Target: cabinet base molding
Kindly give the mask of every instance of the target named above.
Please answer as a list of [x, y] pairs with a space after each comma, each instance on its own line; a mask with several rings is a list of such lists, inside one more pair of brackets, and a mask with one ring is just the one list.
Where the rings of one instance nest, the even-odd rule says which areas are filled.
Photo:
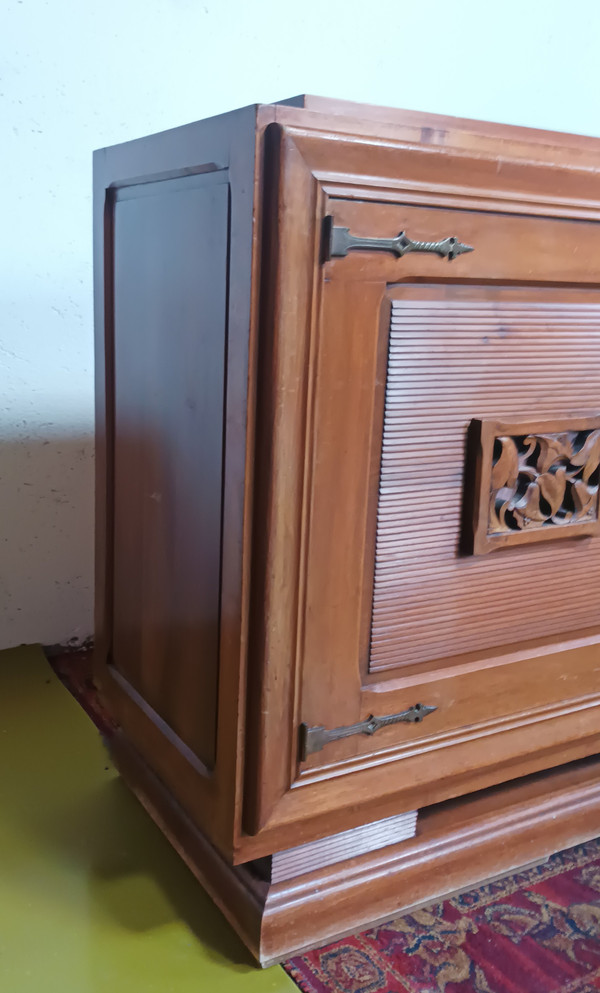
[[589, 840], [600, 834], [600, 758], [586, 759], [421, 810], [418, 817], [418, 836], [278, 882], [267, 882], [253, 863], [232, 867], [196, 828], [125, 739], [118, 733], [110, 743], [111, 754], [124, 779], [202, 884], [259, 963], [264, 967], [439, 899], [479, 885], [545, 859], [554, 852]]

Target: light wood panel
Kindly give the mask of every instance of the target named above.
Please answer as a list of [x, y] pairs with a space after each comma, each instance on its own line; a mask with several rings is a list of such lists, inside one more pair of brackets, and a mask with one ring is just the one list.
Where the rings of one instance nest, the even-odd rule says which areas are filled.
[[[511, 636], [509, 613], [502, 643], [469, 652], [455, 649], [450, 634], [436, 656], [369, 669], [373, 573], [388, 331], [387, 300], [403, 294], [410, 283], [423, 300], [468, 293], [477, 295], [485, 309], [501, 287], [507, 301], [522, 301], [525, 288], [533, 297], [558, 284], [594, 285], [598, 277], [592, 252], [597, 240], [597, 178], [578, 163], [576, 181], [567, 163], [570, 153], [511, 143], [499, 169], [491, 141], [475, 139], [469, 153], [454, 134], [442, 148], [413, 147], [398, 133], [398, 141], [364, 141], [367, 125], [354, 135], [337, 133], [328, 117], [325, 131], [297, 127], [299, 109], [290, 109], [291, 128], [282, 120], [288, 108], [277, 108], [274, 116], [285, 124], [268, 128], [265, 201], [269, 206], [266, 247], [269, 270], [263, 289], [263, 378], [259, 383], [259, 485], [255, 500], [254, 637], [251, 631], [252, 669], [245, 819], [237, 858], [293, 844], [295, 828], [301, 841], [329, 827], [411, 808], [417, 795], [424, 804], [595, 751], [598, 696], [592, 673], [597, 660], [597, 631], [592, 623], [563, 637], [543, 634], [519, 641]], [[417, 253], [398, 259], [384, 252], [357, 251], [310, 268], [304, 253], [317, 253], [324, 213], [359, 236], [390, 238], [403, 229], [412, 237], [430, 242], [453, 234], [476, 248], [451, 263]], [[334, 736], [323, 749], [299, 760], [299, 726], [335, 729], [406, 710], [418, 702], [438, 707], [419, 726], [388, 722], [376, 735]], [[582, 292], [566, 287], [560, 299], [580, 306]], [[396, 623], [403, 612], [394, 606]]]
[[600, 610], [600, 541], [589, 537], [550, 544], [507, 549], [490, 559], [461, 554], [463, 488], [475, 485], [465, 474], [467, 432], [472, 418], [531, 421], [595, 415], [600, 404], [600, 294], [594, 291], [569, 292], [566, 302], [559, 289], [485, 292], [448, 287], [423, 299], [419, 288], [405, 289], [392, 304], [377, 530], [370, 668], [376, 670], [429, 660], [551, 634], [559, 635], [595, 624]]

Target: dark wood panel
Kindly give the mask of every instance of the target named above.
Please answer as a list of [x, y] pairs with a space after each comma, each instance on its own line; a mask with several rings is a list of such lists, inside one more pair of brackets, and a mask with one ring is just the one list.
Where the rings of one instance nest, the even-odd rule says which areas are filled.
[[[96, 363], [96, 631], [95, 674], [106, 703], [128, 737], [182, 805], [221, 850], [231, 855], [241, 797], [246, 649], [247, 596], [253, 459], [252, 439], [253, 373], [248, 369], [253, 360], [256, 287], [252, 274], [260, 248], [254, 224], [261, 209], [256, 200], [260, 174], [255, 170], [257, 146], [256, 107], [247, 108], [98, 151], [94, 155], [94, 223]], [[216, 751], [214, 768], [208, 775], [206, 765], [136, 690], [108, 664], [113, 629], [114, 527], [113, 511], [114, 465], [113, 339], [114, 199], [153, 198], [164, 183], [179, 196], [188, 188], [222, 182], [226, 172], [229, 187], [229, 245], [228, 249], [226, 383], [223, 411], [224, 427], [219, 652], [219, 683], [228, 690], [217, 694]], [[173, 256], [186, 247], [174, 242], [163, 250]], [[182, 713], [192, 706], [187, 697], [182, 700]], [[178, 658], [170, 658], [171, 671], [177, 669]]]
[[551, 634], [561, 635], [596, 623], [600, 606], [600, 542], [587, 538], [503, 550], [493, 560], [460, 554], [466, 437], [472, 418], [530, 421], [596, 415], [600, 396], [600, 293], [582, 290], [565, 303], [559, 289], [521, 290], [521, 300], [490, 289], [484, 302], [477, 290], [439, 290], [438, 300], [421, 300], [418, 287], [397, 292], [392, 308], [379, 500], [370, 669], [374, 670], [430, 660]]
[[228, 188], [221, 174], [158, 183], [131, 189], [115, 206], [115, 307], [114, 617], [112, 661], [140, 695], [208, 767], [214, 764], [218, 658], [224, 391], [225, 385]]

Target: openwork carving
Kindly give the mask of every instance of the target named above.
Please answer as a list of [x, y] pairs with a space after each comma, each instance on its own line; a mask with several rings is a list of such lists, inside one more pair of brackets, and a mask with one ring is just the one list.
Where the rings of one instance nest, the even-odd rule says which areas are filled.
[[576, 520], [595, 519], [597, 515], [598, 471], [600, 460], [600, 430], [546, 435], [535, 434], [517, 437], [500, 437], [495, 440], [493, 458], [489, 526], [488, 530], [490, 534], [540, 527], [551, 524], [562, 526]]
[[535, 425], [474, 421], [471, 429], [478, 443], [474, 481], [477, 490], [473, 523], [473, 552], [480, 553], [505, 545], [549, 538], [597, 533], [600, 527], [598, 507], [600, 471], [600, 418], [590, 418], [575, 422], [552, 422]]

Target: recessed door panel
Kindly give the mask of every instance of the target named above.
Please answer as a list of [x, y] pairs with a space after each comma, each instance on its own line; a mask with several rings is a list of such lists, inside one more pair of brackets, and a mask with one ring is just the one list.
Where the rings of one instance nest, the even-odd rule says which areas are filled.
[[[324, 287], [313, 442], [312, 502], [307, 558], [302, 697], [302, 777], [344, 768], [371, 755], [375, 767], [393, 758], [410, 760], [420, 752], [436, 755], [425, 775], [436, 780], [442, 765], [451, 774], [455, 743], [472, 740], [471, 769], [497, 764], [515, 731], [531, 739], [531, 753], [556, 740], [556, 708], [568, 715], [582, 696], [596, 708], [596, 635], [599, 601], [600, 540], [592, 534], [581, 535], [576, 511], [559, 524], [548, 518], [543, 541], [511, 546], [488, 556], [465, 548], [477, 479], [468, 442], [472, 423], [488, 417], [518, 423], [531, 448], [528, 484], [545, 458], [542, 485], [559, 484], [567, 471], [596, 497], [598, 466], [593, 427], [600, 388], [600, 294], [594, 290], [409, 285], [383, 288], [339, 277]], [[568, 462], [563, 448], [571, 437], [575, 463]], [[522, 521], [526, 537], [540, 521]], [[537, 345], [544, 338], [546, 359], [539, 361]], [[474, 744], [484, 735], [491, 747]], [[514, 497], [524, 503], [515, 481]]]
[[228, 188], [219, 175], [147, 184], [125, 190], [115, 204], [114, 233], [115, 273], [114, 305], [115, 403], [114, 474], [114, 606], [111, 660], [118, 675], [208, 769], [214, 764], [218, 674], [223, 427], [225, 384]]
[[[592, 503], [587, 500], [598, 493], [598, 461], [592, 424], [586, 431], [585, 418], [592, 420], [600, 408], [600, 294], [596, 291], [529, 290], [410, 287], [392, 301], [376, 537], [376, 557], [369, 670], [375, 672], [548, 636], [561, 636], [596, 624], [600, 615], [600, 542], [590, 534], [581, 536], [580, 523], [591, 522]], [[505, 461], [514, 450], [515, 468], [501, 481], [509, 508], [504, 533], [516, 541], [493, 556], [472, 553], [465, 542], [476, 482], [467, 447], [470, 426], [476, 419], [521, 423], [516, 439], [527, 439], [519, 479], [514, 442], [505, 442]], [[581, 492], [581, 501], [559, 515], [564, 500], [573, 502]]]

